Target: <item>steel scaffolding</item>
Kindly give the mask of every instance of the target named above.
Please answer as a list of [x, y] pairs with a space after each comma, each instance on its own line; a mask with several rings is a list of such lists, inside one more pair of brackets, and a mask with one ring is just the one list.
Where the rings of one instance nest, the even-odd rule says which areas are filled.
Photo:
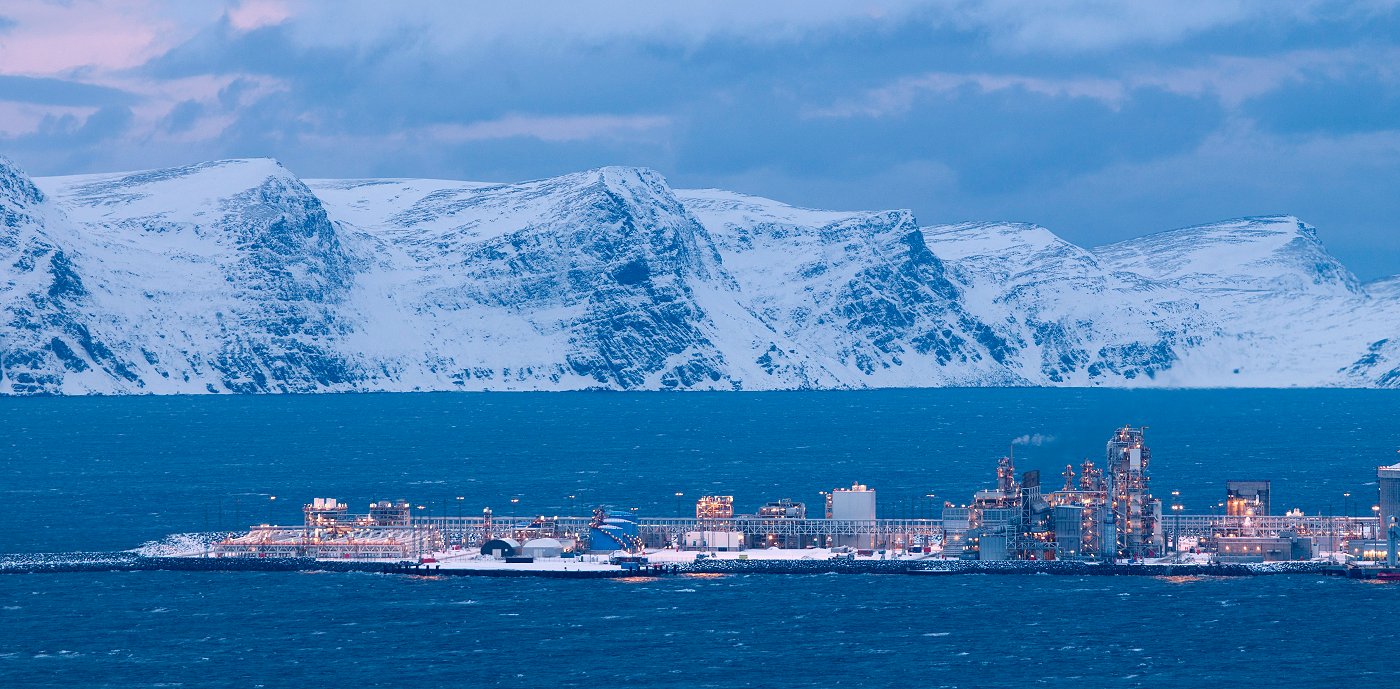
[[1284, 532], [1292, 532], [1302, 536], [1331, 537], [1341, 540], [1364, 539], [1378, 541], [1381, 537], [1377, 517], [1312, 516], [1242, 516], [1220, 515], [1164, 515], [1162, 519], [1164, 531], [1168, 538], [1192, 537], [1273, 535]]

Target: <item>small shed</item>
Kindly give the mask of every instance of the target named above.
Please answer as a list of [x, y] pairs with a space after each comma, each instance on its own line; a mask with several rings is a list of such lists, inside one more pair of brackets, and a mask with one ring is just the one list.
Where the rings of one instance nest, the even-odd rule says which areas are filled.
[[512, 538], [498, 538], [489, 540], [482, 545], [480, 550], [481, 554], [498, 558], [512, 557], [520, 553], [520, 546], [519, 542]]
[[521, 549], [521, 554], [525, 556], [536, 558], [559, 557], [563, 555], [563, 545], [559, 540], [552, 538], [536, 538], [528, 541], [524, 543]]

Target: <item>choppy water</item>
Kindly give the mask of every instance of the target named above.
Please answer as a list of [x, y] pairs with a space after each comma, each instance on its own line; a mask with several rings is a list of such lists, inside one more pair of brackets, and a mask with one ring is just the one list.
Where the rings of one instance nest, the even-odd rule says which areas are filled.
[[[562, 512], [602, 503], [647, 514], [675, 513], [676, 493], [732, 493], [744, 511], [779, 496], [818, 502], [817, 491], [859, 480], [878, 489], [882, 515], [926, 514], [929, 491], [956, 501], [991, 480], [991, 467], [1013, 437], [1040, 434], [1050, 440], [1016, 449], [1020, 468], [1043, 468], [1049, 484], [1065, 463], [1099, 455], [1113, 426], [1148, 423], [1157, 493], [1178, 489], [1193, 512], [1218, 502], [1226, 478], [1273, 478], [1276, 508], [1361, 513], [1375, 501], [1374, 467], [1394, 460], [1400, 439], [1400, 394], [1374, 391], [1197, 391], [933, 390], [748, 394], [366, 395], [287, 398], [0, 399], [0, 502], [6, 513], [0, 552], [125, 549], [167, 533], [297, 517], [302, 500], [329, 495], [359, 504], [378, 497], [408, 497], [437, 511]], [[312, 682], [350, 685], [827, 687], [834, 686], [1199, 686], [1243, 682], [1265, 686], [1398, 686], [1400, 587], [1303, 577], [1183, 581], [1129, 578], [840, 576], [688, 578], [645, 582], [449, 578], [438, 580], [356, 574], [149, 573], [0, 576], [0, 686], [296, 686]]]

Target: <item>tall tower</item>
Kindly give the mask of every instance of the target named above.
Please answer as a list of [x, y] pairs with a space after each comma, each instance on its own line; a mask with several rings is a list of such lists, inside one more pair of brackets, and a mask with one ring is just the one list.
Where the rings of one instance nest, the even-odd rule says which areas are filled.
[[1156, 511], [1153, 499], [1148, 490], [1148, 470], [1151, 455], [1144, 439], [1145, 427], [1124, 426], [1116, 431], [1107, 443], [1106, 464], [1104, 469], [1105, 497], [1101, 554], [1105, 560], [1121, 557], [1138, 560], [1155, 552]]
[[997, 471], [997, 485], [1000, 492], [1007, 496], [1013, 496], [1019, 491], [1015, 475], [1014, 454], [1014, 445], [1011, 453], [999, 460]]

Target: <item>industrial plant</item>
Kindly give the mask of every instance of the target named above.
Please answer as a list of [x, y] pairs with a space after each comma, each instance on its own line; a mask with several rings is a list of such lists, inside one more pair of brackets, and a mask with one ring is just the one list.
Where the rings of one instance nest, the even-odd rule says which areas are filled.
[[693, 516], [649, 517], [598, 507], [588, 516], [498, 517], [488, 507], [478, 515], [423, 515], [423, 506], [400, 500], [372, 502], [364, 513], [351, 513], [348, 504], [333, 498], [316, 498], [304, 506], [301, 525], [263, 524], [211, 543], [194, 556], [218, 558], [308, 558], [334, 560], [411, 562], [449, 568], [626, 569], [715, 558], [745, 560], [784, 559], [844, 559], [1131, 563], [1259, 563], [1320, 560], [1395, 577], [1400, 525], [1400, 464], [1378, 468], [1378, 499], [1369, 517], [1305, 515], [1296, 510], [1274, 515], [1270, 480], [1230, 480], [1224, 487], [1220, 514], [1187, 515], [1175, 499], [1167, 504], [1152, 491], [1153, 458], [1142, 427], [1124, 426], [1111, 433], [1101, 460], [1065, 466], [1057, 486], [1046, 486], [1038, 469], [1018, 473], [1013, 449], [995, 463], [994, 482], [961, 504], [945, 502], [940, 517], [882, 519], [877, 513], [876, 488], [858, 483], [821, 492], [825, 503], [814, 517], [805, 503], [788, 498], [771, 499], [752, 514], [737, 514], [733, 495], [703, 495], [695, 499]]

